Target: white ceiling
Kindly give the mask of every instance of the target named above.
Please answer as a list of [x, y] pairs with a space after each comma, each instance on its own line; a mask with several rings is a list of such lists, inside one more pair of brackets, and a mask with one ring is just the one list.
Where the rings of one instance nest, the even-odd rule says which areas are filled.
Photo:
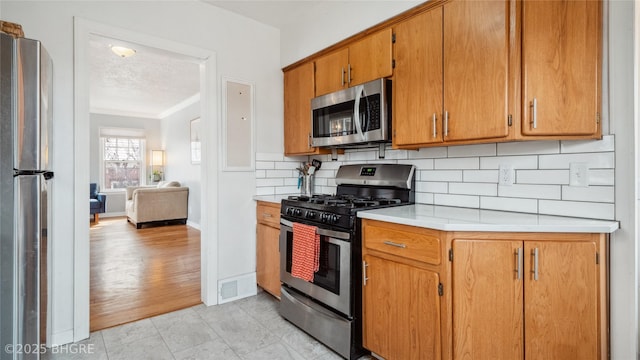
[[363, 1], [367, 1], [371, 2], [371, 0], [351, 0], [347, 1], [325, 0], [290, 0], [286, 1], [276, 0], [202, 0], [202, 1], [253, 19], [259, 22], [267, 24], [282, 30], [286, 25], [300, 21], [300, 19], [308, 18], [312, 14], [317, 17], [329, 13], [344, 3]]
[[[198, 60], [178, 54], [123, 41], [91, 35], [89, 55], [90, 61], [90, 111], [94, 113], [136, 117], [161, 119], [199, 100], [200, 78], [200, 68]], [[110, 48], [112, 44], [136, 49], [136, 54], [127, 58], [122, 58], [113, 53]]]
[[[199, 65], [198, 60], [162, 50], [118, 40], [92, 35], [90, 39], [90, 112], [95, 113], [161, 119], [199, 100]], [[335, 17], [336, 13], [343, 12], [355, 3], [393, 3], [400, 0], [389, 1], [355, 0], [342, 1], [332, 0], [228, 0], [224, 1], [212, 0], [199, 0], [211, 5], [231, 11], [283, 30], [291, 24]], [[111, 45], [127, 46], [136, 50], [136, 54], [128, 58], [120, 58], [109, 50]]]

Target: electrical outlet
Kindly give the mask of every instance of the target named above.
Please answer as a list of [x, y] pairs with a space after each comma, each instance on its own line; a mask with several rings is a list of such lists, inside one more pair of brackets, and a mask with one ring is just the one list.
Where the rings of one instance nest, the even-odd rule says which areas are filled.
[[507, 165], [501, 164], [499, 167], [499, 179], [498, 184], [501, 185], [513, 185], [514, 181], [514, 170], [512, 165]]
[[587, 187], [588, 185], [588, 170], [587, 163], [580, 162], [578, 163], [570, 163], [570, 175], [569, 184], [570, 186]]

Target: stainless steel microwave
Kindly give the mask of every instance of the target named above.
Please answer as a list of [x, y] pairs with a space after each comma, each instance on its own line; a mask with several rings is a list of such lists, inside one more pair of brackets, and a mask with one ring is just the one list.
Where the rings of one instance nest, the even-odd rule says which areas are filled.
[[386, 79], [378, 79], [363, 84], [314, 98], [311, 102], [312, 134], [312, 147], [337, 147], [390, 141], [391, 125], [391, 81]]

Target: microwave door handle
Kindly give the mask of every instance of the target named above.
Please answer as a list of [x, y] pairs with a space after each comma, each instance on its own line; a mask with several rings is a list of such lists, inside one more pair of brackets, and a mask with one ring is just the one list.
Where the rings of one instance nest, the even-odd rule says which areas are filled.
[[365, 140], [365, 137], [363, 133], [362, 128], [360, 121], [360, 106], [361, 96], [363, 92], [364, 88], [362, 85], [357, 85], [354, 90], [356, 93], [355, 103], [354, 108], [354, 119], [357, 133], [358, 133], [363, 141]]

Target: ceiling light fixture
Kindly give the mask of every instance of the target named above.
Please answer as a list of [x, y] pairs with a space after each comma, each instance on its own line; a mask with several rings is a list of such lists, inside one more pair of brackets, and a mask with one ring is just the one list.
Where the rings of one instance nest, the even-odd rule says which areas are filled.
[[111, 50], [117, 55], [124, 58], [130, 57], [136, 53], [136, 50], [129, 48], [121, 46], [111, 46]]

